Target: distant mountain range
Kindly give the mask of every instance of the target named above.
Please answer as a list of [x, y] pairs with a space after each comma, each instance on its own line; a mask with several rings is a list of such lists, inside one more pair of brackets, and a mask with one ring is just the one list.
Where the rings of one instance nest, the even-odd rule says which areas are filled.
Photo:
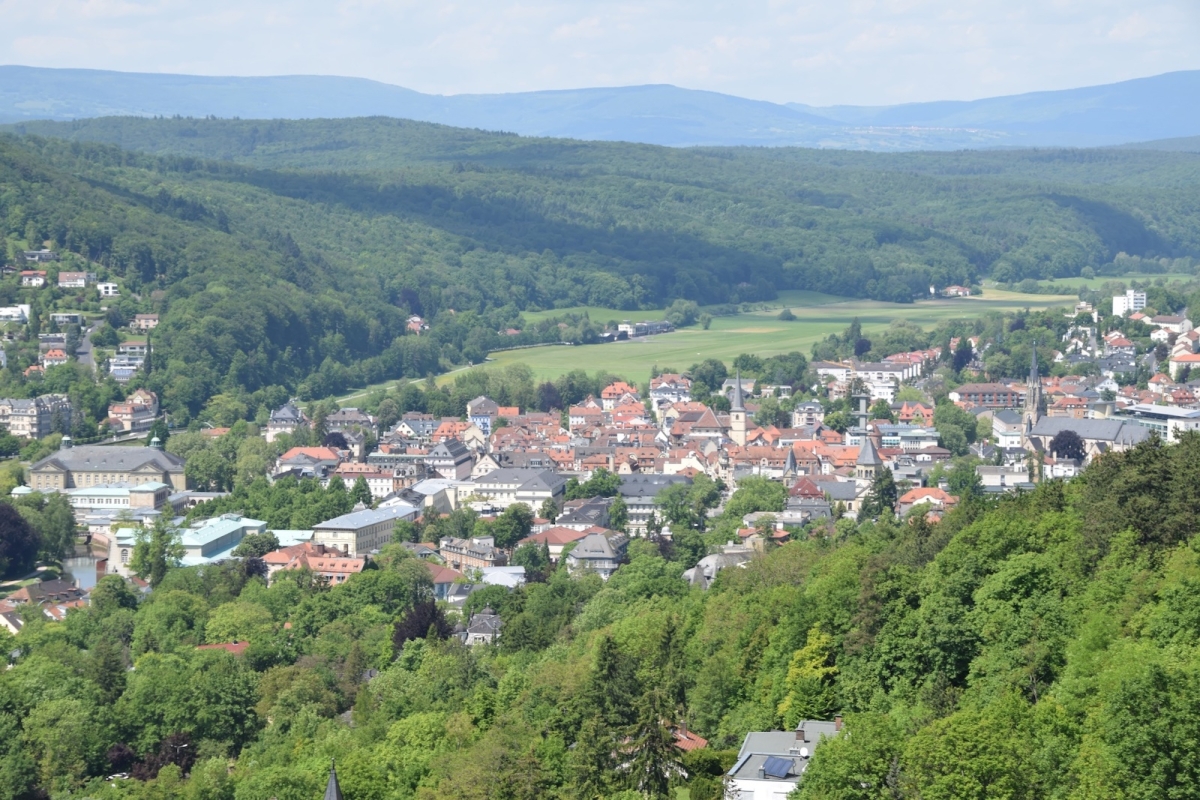
[[176, 116], [266, 119], [332, 118], [386, 116], [537, 136], [626, 141], [673, 146], [714, 145], [798, 146], [886, 151], [1041, 146], [1107, 146], [1200, 135], [1200, 71], [1177, 72], [1101, 86], [965, 101], [929, 102], [880, 107], [783, 105], [711, 92], [657, 85], [484, 95], [432, 95], [364, 79], [326, 76], [214, 77], [0, 66], [0, 123], [116, 116]]

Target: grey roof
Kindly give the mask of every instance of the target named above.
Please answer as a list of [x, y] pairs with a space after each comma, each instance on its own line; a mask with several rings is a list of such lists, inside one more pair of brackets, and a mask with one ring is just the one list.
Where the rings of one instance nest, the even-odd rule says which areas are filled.
[[649, 474], [631, 474], [623, 477], [618, 492], [624, 497], [656, 497], [660, 491], [668, 486], [681, 483], [688, 484], [693, 483], [690, 477], [679, 475]]
[[994, 412], [993, 418], [999, 420], [1007, 425], [1019, 425], [1022, 420], [1021, 414], [1012, 409], [1001, 409]]
[[866, 466], [881, 466], [883, 462], [877, 451], [873, 441], [870, 437], [864, 437], [856, 463], [857, 465]]
[[116, 472], [129, 472], [150, 465], [168, 472], [183, 472], [184, 460], [176, 455], [156, 448], [85, 445], [57, 451], [33, 464], [30, 469], [35, 470], [48, 466], [53, 466], [72, 471], [89, 471], [104, 470]]
[[740, 369], [737, 370], [731, 402], [731, 411], [744, 411], [743, 386], [740, 376]]
[[[733, 779], [774, 780], [794, 784], [807, 768], [813, 753], [822, 741], [822, 737], [831, 738], [837, 735], [837, 723], [824, 721], [804, 720], [797, 727], [796, 732], [786, 731], [752, 732], [747, 734], [734, 766], [727, 774]], [[760, 776], [759, 770], [765, 767], [769, 757], [792, 762], [786, 776], [772, 775], [768, 772]], [[807, 757], [801, 754], [806, 751]]]
[[470, 454], [467, 448], [460, 440], [454, 439], [449, 439], [440, 443], [431, 449], [428, 454], [427, 459], [448, 459], [457, 462], [470, 458]]
[[499, 404], [485, 396], [480, 396], [468, 402], [467, 407], [468, 415], [473, 416], [493, 416], [499, 413]]
[[571, 551], [568, 557], [574, 560], [614, 560], [620, 557], [620, 551], [628, 541], [623, 534], [610, 534], [592, 533], [579, 540]]
[[1072, 430], [1084, 439], [1105, 442], [1136, 444], [1147, 439], [1152, 435], [1150, 429], [1131, 420], [1111, 419], [1076, 419], [1068, 417], [1043, 417], [1038, 420], [1030, 434], [1037, 436], [1052, 437], [1064, 430]]
[[270, 422], [280, 422], [289, 423], [302, 421], [303, 417], [299, 409], [290, 401], [271, 413], [270, 418]]
[[857, 495], [857, 487], [855, 483], [850, 481], [820, 481], [815, 484], [834, 501], [853, 501]]
[[324, 795], [324, 800], [343, 800], [343, 796], [339, 784], [336, 773], [335, 767], [331, 764], [330, 773]]
[[508, 484], [517, 484], [520, 490], [548, 490], [553, 492], [567, 483], [567, 479], [554, 471], [525, 468], [502, 467], [476, 479], [474, 484], [481, 486]]
[[356, 530], [391, 519], [397, 520], [412, 514], [419, 509], [409, 505], [400, 504], [373, 510], [369, 509], [352, 512], [318, 524], [314, 526], [314, 530]]
[[498, 635], [503, 623], [499, 615], [492, 612], [491, 608], [485, 608], [484, 610], [471, 616], [467, 631], [470, 634], [479, 634], [493, 636]]

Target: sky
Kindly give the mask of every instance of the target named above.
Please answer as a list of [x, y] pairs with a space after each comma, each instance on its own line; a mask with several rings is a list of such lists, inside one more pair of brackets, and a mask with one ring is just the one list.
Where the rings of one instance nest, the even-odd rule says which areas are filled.
[[484, 93], [663, 83], [777, 102], [876, 105], [946, 99], [965, 99], [1099, 84], [1200, 67], [1200, 3], [1196, 0], [663, 0], [520, 0], [17, 0], [0, 0], [0, 64], [219, 75], [325, 74], [363, 77], [437, 94]]

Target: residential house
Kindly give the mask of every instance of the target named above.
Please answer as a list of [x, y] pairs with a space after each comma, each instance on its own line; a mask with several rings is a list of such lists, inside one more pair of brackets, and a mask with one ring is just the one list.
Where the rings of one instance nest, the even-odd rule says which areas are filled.
[[127, 433], [138, 433], [148, 431], [153, 425], [159, 414], [159, 402], [156, 394], [140, 387], [123, 401], [110, 404], [108, 411], [109, 426], [115, 431]]
[[1170, 373], [1172, 379], [1178, 381], [1184, 380], [1184, 377], [1190, 378], [1193, 371], [1200, 373], [1197, 369], [1200, 365], [1200, 354], [1195, 354], [1186, 352], [1182, 352], [1171, 356], [1168, 361]]
[[91, 283], [96, 282], [96, 274], [91, 272], [63, 271], [58, 274], [58, 287], [66, 289], [71, 288], [84, 288]]
[[726, 774], [725, 793], [726, 800], [780, 800], [787, 797], [797, 786], [810, 764], [815, 750], [825, 741], [836, 737], [842, 729], [842, 720], [840, 716], [831, 721], [802, 720], [794, 732], [781, 731], [753, 732], [747, 734], [734, 765]]
[[1021, 447], [1023, 443], [1024, 428], [1022, 415], [1017, 411], [1010, 409], [1001, 409], [995, 411], [992, 416], [992, 435], [998, 447], [1004, 449]]
[[118, 355], [133, 356], [146, 356], [150, 351], [150, 345], [147, 339], [130, 339], [119, 344], [117, 350]]
[[431, 473], [437, 477], [450, 480], [465, 480], [471, 476], [475, 461], [473, 455], [463, 443], [457, 439], [447, 439], [431, 448], [424, 459], [424, 463]]
[[607, 580], [619, 567], [623, 562], [628, 541], [628, 537], [617, 531], [607, 533], [591, 533], [576, 542], [574, 547], [567, 553], [565, 559], [570, 573], [589, 571], [597, 573], [603, 580]]
[[156, 312], [146, 314], [135, 314], [134, 320], [129, 324], [130, 330], [143, 331], [149, 331], [157, 328], [159, 321], [159, 316]]
[[37, 263], [46, 263], [60, 260], [57, 252], [44, 248], [37, 250], [30, 250], [24, 251], [23, 255], [26, 262]]
[[108, 360], [108, 371], [115, 381], [121, 384], [128, 383], [136, 373], [144, 366], [146, 356], [115, 355]]
[[917, 487], [906, 492], [898, 498], [898, 512], [902, 517], [908, 515], [914, 508], [925, 506], [927, 511], [945, 512], [951, 509], [958, 503], [959, 498], [949, 494], [943, 489], [936, 487]]
[[799, 428], [809, 427], [814, 428], [822, 424], [824, 419], [824, 408], [819, 402], [813, 401], [798, 403], [794, 408], [792, 414], [792, 428]]
[[60, 348], [51, 348], [41, 355], [40, 360], [44, 368], [48, 368], [65, 364], [69, 362], [69, 358], [66, 352]]
[[650, 385], [650, 397], [653, 407], [657, 412], [674, 403], [690, 401], [692, 384], [691, 379], [679, 374], [671, 373], [664, 373], [652, 379]]
[[8, 398], [0, 399], [0, 423], [10, 434], [19, 438], [34, 439], [41, 439], [56, 431], [63, 431], [70, 423], [72, 410], [68, 395], [48, 394], [32, 399], [16, 399]]
[[82, 315], [78, 312], [56, 312], [50, 314], [50, 318], [51, 322], [60, 327], [71, 325], [82, 325], [83, 320]]
[[480, 396], [468, 402], [466, 407], [468, 419], [487, 436], [491, 435], [493, 423], [499, 415], [499, 405], [494, 401], [484, 396]]
[[282, 434], [292, 434], [300, 428], [309, 425], [306, 417], [291, 399], [287, 403], [271, 412], [266, 429], [265, 438], [268, 443], [272, 442]]
[[658, 495], [666, 487], [677, 484], [692, 484], [692, 479], [684, 475], [638, 474], [623, 475], [618, 492], [627, 506], [628, 518], [627, 530], [633, 535], [645, 535], [647, 522], [656, 509], [655, 502]]
[[603, 410], [609, 411], [628, 402], [639, 402], [640, 398], [637, 389], [624, 381], [616, 381], [603, 389], [601, 393], [601, 402]]
[[298, 544], [280, 548], [264, 555], [262, 559], [267, 568], [267, 579], [269, 584], [279, 571], [284, 570], [307, 569], [330, 586], [344, 583], [349, 577], [362, 571], [366, 564], [366, 556], [350, 556], [337, 549], [320, 543], [303, 542]]
[[565, 492], [567, 478], [551, 470], [518, 468], [500, 468], [474, 480], [474, 494], [492, 505], [502, 509], [517, 503], [524, 503], [536, 511], [548, 498], [560, 505]]
[[47, 272], [43, 270], [22, 270], [19, 274], [22, 287], [39, 288], [46, 286]]
[[531, 543], [540, 545], [546, 544], [552, 562], [557, 564], [566, 546], [578, 541], [591, 533], [596, 531], [588, 529], [581, 530], [558, 526], [554, 526], [520, 540], [518, 546]]
[[105, 298], [116, 297], [120, 296], [120, 290], [118, 284], [111, 282], [101, 282], [97, 284], [97, 289], [100, 297]]
[[459, 634], [462, 641], [467, 645], [493, 644], [499, 637], [503, 623], [499, 615], [489, 607], [486, 607], [479, 612], [472, 614], [467, 625]]
[[445, 537], [439, 543], [439, 552], [448, 566], [455, 570], [482, 569], [505, 565], [507, 561], [504, 552], [495, 546], [494, 538], [490, 536], [466, 538]]
[[31, 311], [31, 306], [27, 304], [19, 304], [11, 306], [0, 307], [0, 323], [9, 322], [23, 324], [28, 322]]
[[293, 475], [300, 477], [314, 477], [322, 479], [342, 462], [342, 458], [338, 451], [328, 447], [292, 447], [276, 460], [274, 476]]

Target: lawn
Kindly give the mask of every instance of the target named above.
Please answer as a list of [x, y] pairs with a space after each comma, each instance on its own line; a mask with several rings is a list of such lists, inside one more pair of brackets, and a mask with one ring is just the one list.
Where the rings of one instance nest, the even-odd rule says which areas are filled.
[[1081, 287], [1085, 286], [1091, 289], [1098, 289], [1107, 282], [1123, 282], [1127, 284], [1132, 281], [1151, 282], [1161, 278], [1169, 282], [1174, 281], [1185, 281], [1196, 280], [1196, 274], [1178, 273], [1163, 274], [1134, 273], [1118, 276], [1098, 276], [1094, 278], [1073, 277], [1039, 281], [1042, 286], [1061, 287], [1070, 291], [1076, 291]]
[[[768, 355], [798, 350], [808, 356], [813, 343], [845, 328], [856, 315], [860, 319], [865, 334], [884, 328], [898, 318], [929, 328], [946, 319], [973, 318], [989, 311], [1008, 311], [1023, 308], [1044, 308], [1074, 304], [1074, 296], [1031, 295], [990, 289], [981, 297], [927, 301], [913, 304], [895, 304], [863, 300], [849, 300], [811, 293], [788, 292], [769, 304], [773, 309], [714, 318], [708, 331], [693, 327], [666, 334], [603, 345], [544, 347], [494, 353], [488, 364], [499, 366], [515, 363], [529, 363], [538, 379], [551, 379], [574, 369], [606, 370], [635, 381], [645, 381], [653, 366], [682, 370], [705, 358], [717, 358], [729, 362], [743, 352]], [[777, 320], [778, 309], [786, 304], [798, 319], [788, 322]]]

